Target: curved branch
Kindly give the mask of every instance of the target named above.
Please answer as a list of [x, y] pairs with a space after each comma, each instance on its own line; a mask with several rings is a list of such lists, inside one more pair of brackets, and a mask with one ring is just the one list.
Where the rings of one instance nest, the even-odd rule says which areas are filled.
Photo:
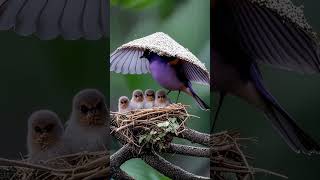
[[178, 136], [178, 137], [186, 139], [194, 143], [196, 143], [201, 144], [206, 146], [210, 146], [210, 134], [203, 133], [187, 128]]
[[199, 180], [209, 180], [210, 178], [195, 175], [187, 171], [186, 171], [179, 167], [171, 163], [163, 158], [159, 155], [155, 153], [149, 153], [141, 156], [142, 159], [148, 164], [164, 175], [172, 179]]
[[133, 180], [135, 179], [131, 177], [125, 172], [119, 168], [116, 172], [112, 174], [112, 176], [114, 179], [129, 180]]
[[111, 171], [110, 172], [111, 176], [117, 179], [116, 177], [128, 177], [129, 180], [130, 178], [130, 177], [120, 169], [120, 166], [128, 160], [134, 158], [134, 154], [132, 152], [132, 147], [128, 144], [124, 146], [116, 152], [110, 156], [111, 167]]
[[185, 145], [170, 143], [169, 147], [163, 152], [168, 153], [170, 153], [184, 155], [189, 156], [200, 157], [204, 157], [209, 158], [210, 156], [210, 148], [198, 147]]

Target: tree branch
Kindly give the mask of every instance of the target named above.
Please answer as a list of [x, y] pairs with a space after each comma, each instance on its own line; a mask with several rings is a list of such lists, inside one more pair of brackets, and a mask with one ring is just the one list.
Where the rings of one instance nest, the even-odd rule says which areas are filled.
[[134, 158], [134, 154], [132, 153], [132, 149], [131, 145], [127, 144], [128, 145], [125, 145], [120, 149], [116, 152], [110, 156], [111, 165], [111, 169], [110, 171], [111, 177], [115, 178], [116, 179], [118, 178], [123, 179], [121, 178], [130, 179], [128, 180], [133, 179], [120, 169], [120, 166], [128, 160]]
[[179, 167], [171, 163], [163, 158], [159, 155], [155, 153], [148, 153], [141, 156], [141, 158], [148, 164], [157, 170], [164, 175], [172, 179], [199, 180], [209, 180], [210, 178], [199, 176], [193, 174], [187, 171], [186, 171]]
[[163, 152], [168, 153], [179, 154], [188, 156], [203, 157], [210, 158], [210, 148], [198, 147], [185, 145], [170, 143], [169, 147], [165, 149], [165, 151]]
[[117, 180], [119, 179], [124, 180], [133, 180], [135, 179], [131, 177], [125, 172], [119, 168], [116, 172], [112, 174], [112, 178], [116, 179]]
[[205, 133], [198, 132], [198, 131], [187, 128], [178, 136], [178, 137], [189, 140], [190, 141], [194, 143], [196, 143], [207, 146], [210, 146], [210, 135]]

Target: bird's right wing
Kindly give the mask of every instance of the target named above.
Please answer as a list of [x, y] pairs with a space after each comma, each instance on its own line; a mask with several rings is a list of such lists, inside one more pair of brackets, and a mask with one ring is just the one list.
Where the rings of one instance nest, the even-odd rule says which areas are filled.
[[145, 58], [140, 58], [143, 54], [144, 50], [136, 48], [125, 48], [123, 49], [119, 49], [112, 53], [110, 57], [110, 71], [117, 72], [115, 73], [130, 74], [145, 74], [150, 72], [149, 67], [149, 61]]
[[226, 6], [220, 8], [230, 8], [233, 15], [240, 38], [240, 43], [244, 50], [257, 62], [271, 65], [276, 67], [308, 73], [320, 73], [320, 54], [319, 45], [310, 27], [306, 21], [302, 11], [299, 7], [295, 7], [290, 0], [284, 0], [280, 1], [274, 0], [263, 1], [253, 0], [225, 0], [220, 2], [221, 6], [224, 2]]
[[189, 81], [205, 85], [210, 85], [210, 77], [209, 72], [200, 67], [189, 62], [184, 62], [182, 65], [184, 72], [184, 73], [186, 77]]

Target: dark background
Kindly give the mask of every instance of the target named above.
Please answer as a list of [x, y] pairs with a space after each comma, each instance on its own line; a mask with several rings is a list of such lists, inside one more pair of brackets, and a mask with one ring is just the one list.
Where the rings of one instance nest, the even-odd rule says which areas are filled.
[[[299, 180], [303, 179], [314, 180], [320, 179], [320, 155], [309, 156], [295, 153], [282, 141], [277, 133], [273, 129], [262, 113], [258, 112], [255, 108], [247, 104], [238, 98], [228, 96], [225, 100], [217, 126], [218, 130], [233, 129], [239, 129], [243, 136], [252, 137], [258, 137], [259, 142], [256, 144], [253, 143], [245, 150], [255, 156], [254, 166], [282, 173], [288, 176], [290, 180]], [[320, 74], [310, 75], [305, 75], [294, 72], [290, 72], [276, 69], [266, 66], [261, 66], [262, 68], [265, 84], [273, 95], [274, 95], [285, 109], [295, 118], [299, 125], [311, 135], [320, 143]], [[313, 0], [297, 0], [295, 4], [304, 4], [305, 8], [304, 11], [309, 23], [313, 26], [315, 31], [320, 33], [320, 2]], [[256, 179], [268, 180], [279, 179], [273, 176], [260, 175]], [[216, 99], [216, 93], [212, 97]]]
[[63, 122], [68, 120], [72, 104], [71, 105], [72, 97], [80, 90], [86, 88], [97, 88], [107, 96], [109, 93], [108, 89], [109, 70], [108, 72], [106, 61], [109, 54], [109, 42], [106, 38], [98, 41], [87, 41], [83, 40], [71, 41], [65, 41], [61, 39], [46, 41], [42, 41], [34, 37], [23, 37], [19, 36], [13, 32], [1, 31], [0, 34], [0, 100], [0, 157], [19, 159], [21, 154], [26, 155], [26, 144], [27, 122], [29, 116], [33, 111], [41, 109], [49, 109], [55, 111], [59, 115]]

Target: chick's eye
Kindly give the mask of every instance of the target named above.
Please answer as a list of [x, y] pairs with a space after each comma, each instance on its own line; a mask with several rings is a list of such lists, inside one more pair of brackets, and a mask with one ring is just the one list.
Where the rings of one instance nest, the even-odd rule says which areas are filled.
[[35, 132], [40, 133], [42, 132], [41, 128], [37, 126], [34, 128]]
[[51, 125], [46, 126], [46, 128], [45, 128], [47, 132], [50, 132], [53, 128], [54, 127], [51, 123]]
[[86, 107], [87, 106], [82, 105], [80, 107], [81, 112], [85, 114], [90, 110]]
[[101, 109], [102, 107], [102, 102], [99, 102], [96, 106], [97, 109]]

